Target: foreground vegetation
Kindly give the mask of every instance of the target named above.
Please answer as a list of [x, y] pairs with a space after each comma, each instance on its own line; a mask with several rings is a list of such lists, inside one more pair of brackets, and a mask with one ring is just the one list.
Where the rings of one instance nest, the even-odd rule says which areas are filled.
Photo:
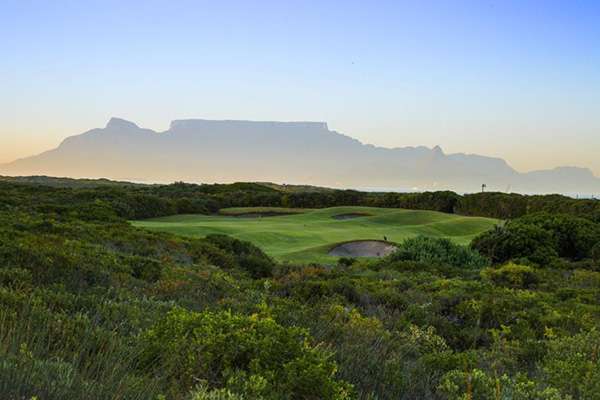
[[[591, 201], [527, 198], [527, 204], [554, 204], [552, 215], [534, 208], [475, 238], [471, 246], [462, 246], [443, 238], [415, 237], [402, 242], [397, 252], [381, 260], [341, 259], [336, 266], [279, 264], [253, 244], [223, 235], [195, 238], [138, 229], [126, 222], [129, 218], [156, 217], [195, 207], [218, 210], [223, 206], [267, 205], [239, 203], [268, 194], [253, 185], [136, 187], [132, 186], [78, 187], [71, 182], [71, 188], [0, 182], [0, 398], [9, 399], [462, 399], [600, 399], [600, 226]], [[469, 208], [497, 218], [498, 195], [491, 194]], [[446, 198], [447, 194], [427, 194], [426, 198]]]
[[[493, 227], [498, 221], [490, 218], [466, 217], [433, 211], [415, 210], [389, 209], [369, 207], [337, 207], [300, 212], [296, 209], [265, 207], [261, 208], [245, 208], [223, 209], [218, 216], [193, 215], [181, 215], [134, 222], [137, 227], [196, 237], [203, 237], [210, 234], [225, 234], [254, 243], [277, 260], [303, 263], [318, 262], [327, 264], [336, 263], [337, 257], [328, 256], [329, 250], [339, 243], [348, 241], [369, 239], [380, 240], [384, 239], [398, 243], [408, 238], [420, 235], [451, 238], [455, 242], [466, 245], [477, 235]], [[280, 216], [258, 217], [261, 213], [266, 215], [283, 214]], [[232, 217], [232, 215], [249, 215], [252, 217]], [[339, 216], [351, 216], [347, 219], [335, 219]]]

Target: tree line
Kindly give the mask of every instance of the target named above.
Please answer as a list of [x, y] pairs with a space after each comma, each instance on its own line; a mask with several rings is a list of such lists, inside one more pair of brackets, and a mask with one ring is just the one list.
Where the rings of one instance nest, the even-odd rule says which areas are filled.
[[199, 185], [180, 182], [168, 185], [158, 185], [108, 184], [103, 180], [99, 186], [92, 186], [88, 180], [78, 186], [70, 180], [62, 186], [55, 182], [51, 185], [40, 184], [39, 178], [35, 183], [0, 182], [0, 197], [5, 199], [5, 206], [26, 205], [33, 209], [63, 213], [76, 209], [81, 213], [86, 212], [89, 218], [103, 217], [108, 218], [140, 219], [180, 214], [213, 214], [225, 207], [259, 207], [320, 208], [340, 206], [360, 206], [430, 210], [470, 216], [490, 217], [505, 220], [510, 220], [534, 213], [547, 212], [566, 214], [600, 222], [600, 201], [592, 199], [575, 199], [560, 195], [527, 195], [492, 192], [461, 195], [450, 191], [425, 192], [421, 193], [365, 192], [353, 190], [289, 191], [261, 184], [246, 183]]

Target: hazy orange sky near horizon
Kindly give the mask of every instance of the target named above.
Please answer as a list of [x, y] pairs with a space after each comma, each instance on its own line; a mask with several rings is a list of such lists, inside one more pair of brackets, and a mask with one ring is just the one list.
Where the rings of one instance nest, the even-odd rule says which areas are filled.
[[[444, 141], [444, 134], [434, 138], [426, 137], [421, 141], [396, 130], [391, 125], [387, 128], [392, 132], [397, 131], [396, 135], [381, 136], [378, 141], [371, 140], [374, 135], [369, 133], [371, 128], [367, 120], [362, 132], [354, 132], [353, 128], [340, 121], [339, 123], [328, 122], [330, 130], [334, 130], [368, 143], [384, 147], [423, 146], [432, 147], [439, 144], [446, 153], [464, 152], [503, 158], [514, 168], [521, 172], [564, 166], [575, 166], [591, 168], [596, 176], [600, 176], [600, 161], [594, 152], [590, 153], [585, 142], [572, 142], [566, 146], [563, 139], [569, 140], [568, 135], [563, 138], [557, 137], [542, 145], [527, 140], [527, 135], [513, 135], [508, 143], [497, 143], [493, 146], [489, 146], [489, 138], [480, 135], [478, 140], [463, 143], [450, 140]], [[58, 120], [54, 124], [49, 121], [38, 126], [15, 127], [13, 134], [0, 128], [0, 163], [6, 163], [55, 148], [67, 137], [83, 133], [89, 129], [105, 127], [110, 115], [100, 119], [96, 118], [86, 126], [85, 122], [70, 121], [69, 126], [62, 129]], [[161, 132], [167, 130], [171, 120], [190, 118], [192, 116], [158, 121], [154, 119], [144, 124], [144, 119], [126, 118], [142, 127]], [[212, 119], [231, 119], [274, 120], [266, 118], [234, 118], [216, 114], [211, 118], [201, 115], [197, 118]], [[289, 118], [284, 120], [305, 120]]]
[[180, 0], [167, 3], [110, 0], [73, 2], [18, 1], [8, 0], [0, 15], [0, 164], [55, 148], [64, 138], [103, 126], [113, 115], [157, 131], [167, 130], [171, 120], [188, 118], [293, 121], [326, 121], [331, 129], [370, 144], [387, 147], [440, 145], [446, 153], [464, 152], [502, 158], [520, 172], [564, 166], [588, 167], [600, 177], [600, 112], [600, 46], [596, 45], [600, 32], [600, 3], [592, 1], [571, 2], [513, 1], [495, 3], [463, 1], [380, 1], [370, 4], [358, 1], [257, 2], [237, 1], [211, 2]]

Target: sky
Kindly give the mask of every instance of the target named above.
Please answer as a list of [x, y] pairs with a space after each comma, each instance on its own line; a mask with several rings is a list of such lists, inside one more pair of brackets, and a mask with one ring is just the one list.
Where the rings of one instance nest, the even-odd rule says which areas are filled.
[[114, 115], [158, 131], [166, 130], [171, 120], [188, 118], [296, 121], [328, 121], [329, 128], [372, 144], [388, 147], [440, 145], [446, 153], [461, 152], [502, 157], [520, 172], [563, 165], [589, 167], [600, 177], [600, 1], [325, 1], [269, 1], [59, 1], [0, 0], [0, 164], [56, 147], [64, 138], [103, 125]]

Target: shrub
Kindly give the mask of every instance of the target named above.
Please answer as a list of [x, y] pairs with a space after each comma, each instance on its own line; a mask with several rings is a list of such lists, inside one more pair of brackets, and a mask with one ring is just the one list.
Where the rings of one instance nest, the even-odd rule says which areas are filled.
[[515, 221], [506, 224], [505, 226], [495, 228], [476, 237], [471, 244], [471, 248], [488, 257], [494, 263], [503, 263], [514, 259], [525, 258], [537, 264], [547, 264], [558, 256], [556, 240], [550, 232], [540, 227], [534, 225], [526, 224]]
[[226, 251], [234, 254], [238, 256], [253, 255], [264, 255], [261, 249], [251, 243], [246, 241], [242, 241], [226, 235], [216, 234], [212, 234], [207, 236], [206, 236], [205, 240], [210, 243]]
[[585, 219], [569, 215], [559, 214], [536, 213], [508, 223], [504, 227], [500, 227], [482, 234], [473, 240], [472, 247], [491, 258], [494, 263], [502, 263], [512, 260], [523, 258], [538, 264], [549, 264], [555, 257], [562, 257], [576, 260], [591, 257], [594, 245], [600, 241], [600, 225]]
[[160, 374], [166, 374], [173, 382], [173, 387], [190, 389], [198, 380], [206, 381], [211, 388], [226, 388], [240, 394], [246, 394], [252, 398], [263, 396], [269, 399], [287, 398], [292, 399], [349, 399], [349, 385], [335, 380], [336, 365], [328, 359], [329, 355], [322, 350], [309, 346], [307, 331], [297, 328], [286, 328], [278, 324], [271, 318], [254, 315], [248, 317], [225, 312], [213, 313], [209, 312], [197, 313], [175, 308], [162, 320], [141, 336], [142, 364], [146, 366], [159, 365]]
[[338, 265], [344, 266], [347, 267], [352, 266], [356, 261], [356, 259], [355, 258], [347, 257], [340, 257], [338, 260]]
[[136, 256], [132, 256], [127, 258], [126, 263], [131, 267], [133, 276], [139, 279], [145, 280], [151, 282], [155, 282], [161, 278], [163, 267], [161, 263], [157, 260], [145, 257]]
[[487, 268], [482, 271], [482, 276], [490, 280], [496, 285], [517, 288], [522, 288], [526, 289], [529, 288], [538, 282], [538, 279], [534, 269], [530, 266], [520, 265], [510, 263], [499, 268]]
[[446, 239], [423, 237], [417, 237], [406, 240], [399, 245], [397, 250], [390, 256], [390, 261], [413, 261], [426, 263], [445, 264], [455, 267], [474, 268], [480, 268], [489, 264], [488, 260], [477, 252], [467, 247], [454, 244], [450, 240]]
[[556, 241], [558, 254], [562, 257], [574, 259], [579, 259], [591, 257], [591, 252], [594, 245], [600, 241], [600, 225], [589, 220], [570, 215], [562, 214], [537, 213], [521, 218], [520, 222], [537, 226], [551, 232]]
[[110, 255], [103, 253], [97, 248], [91, 245], [72, 240], [65, 240], [61, 238], [38, 236], [30, 236], [21, 239], [0, 243], [0, 266], [22, 268], [31, 271], [33, 283], [37, 285], [45, 285], [59, 282], [71, 288], [83, 288], [93, 286], [108, 286], [110, 281], [110, 270], [121, 268]]
[[254, 255], [250, 255], [240, 259], [240, 267], [246, 271], [249, 272], [252, 277], [257, 279], [269, 277], [273, 275], [274, 264], [271, 260], [267, 258]]
[[547, 381], [564, 393], [579, 399], [596, 399], [600, 390], [600, 334], [597, 330], [593, 330], [568, 337], [555, 338], [549, 342], [549, 350], [543, 361], [542, 365]]
[[233, 392], [227, 389], [219, 389], [211, 390], [204, 387], [200, 387], [195, 389], [191, 394], [190, 400], [244, 400], [244, 397]]
[[271, 276], [276, 263], [259, 248], [250, 242], [243, 241], [224, 235], [208, 235], [205, 240], [224, 251], [232, 254], [236, 257], [239, 267], [249, 272], [252, 277], [257, 278], [261, 278]]
[[484, 371], [477, 369], [465, 372], [458, 370], [451, 371], [444, 376], [438, 390], [445, 395], [444, 398], [451, 400], [473, 399], [488, 400], [494, 399], [495, 385], [494, 378], [489, 376]]
[[0, 286], [8, 287], [10, 288], [19, 290], [20, 289], [31, 286], [32, 278], [31, 271], [26, 269], [18, 268], [0, 268]]
[[600, 263], [600, 242], [599, 242], [595, 244], [591, 251], [591, 256], [593, 260], [597, 263]]
[[561, 400], [572, 399], [563, 395], [556, 388], [549, 386], [542, 388], [534, 381], [529, 380], [526, 374], [517, 374], [514, 378], [504, 374], [498, 376], [497, 372], [492, 375], [481, 369], [475, 369], [468, 371], [454, 370], [444, 375], [442, 381], [437, 390], [442, 394], [444, 399], [451, 400], [462, 400], [466, 399], [489, 400], [507, 399], [516, 400]]
[[156, 399], [159, 392], [155, 381], [136, 370], [132, 363], [135, 358], [131, 348], [113, 332], [97, 327], [98, 321], [93, 322], [88, 318], [80, 314], [70, 317], [63, 313], [54, 313], [41, 307], [38, 298], [33, 301], [27, 300], [14, 308], [0, 307], [0, 319], [2, 328], [0, 332], [0, 398], [5, 399], [44, 399], [51, 400], [74, 399], [96, 399], [100, 400], [119, 399], [144, 400]]
[[207, 262], [210, 264], [226, 269], [231, 269], [236, 267], [236, 259], [233, 254], [229, 253], [212, 243], [205, 240], [193, 240], [188, 247], [194, 262]]

